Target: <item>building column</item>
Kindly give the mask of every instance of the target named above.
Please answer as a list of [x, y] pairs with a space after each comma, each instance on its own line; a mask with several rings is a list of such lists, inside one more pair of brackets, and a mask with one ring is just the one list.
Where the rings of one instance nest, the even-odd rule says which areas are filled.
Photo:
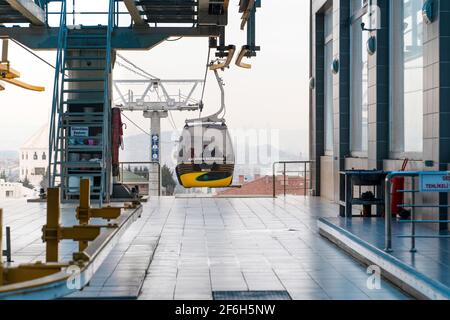
[[[160, 163], [161, 148], [161, 119], [169, 117], [167, 111], [160, 112], [152, 111], [144, 111], [144, 118], [151, 118], [151, 126], [150, 130], [151, 134], [150, 149], [150, 161]], [[158, 196], [161, 185], [160, 173], [157, 165], [151, 165], [149, 169], [149, 196]], [[158, 150], [151, 149], [157, 145]]]
[[376, 51], [373, 55], [369, 55], [368, 62], [369, 66], [368, 77], [368, 147], [368, 169], [383, 170], [383, 160], [389, 158], [389, 76], [389, 0], [378, 0], [378, 4], [381, 14], [381, 25], [379, 29], [370, 33], [370, 36], [376, 37]]
[[[350, 62], [350, 1], [344, 0], [333, 0], [333, 28], [334, 32], [333, 37], [333, 51], [334, 59], [338, 59], [339, 63], [339, 69], [338, 73], [334, 75], [333, 86], [334, 128], [334, 181], [335, 199], [341, 200], [345, 199], [345, 180], [343, 176], [338, 173], [345, 170], [345, 159], [350, 153]], [[340, 213], [343, 216], [343, 206]]]
[[314, 82], [314, 86], [310, 92], [310, 159], [315, 161], [311, 166], [311, 186], [315, 196], [320, 196], [321, 158], [324, 154], [324, 19], [324, 15], [312, 10], [311, 37], [312, 46], [310, 55], [311, 59], [311, 76]]

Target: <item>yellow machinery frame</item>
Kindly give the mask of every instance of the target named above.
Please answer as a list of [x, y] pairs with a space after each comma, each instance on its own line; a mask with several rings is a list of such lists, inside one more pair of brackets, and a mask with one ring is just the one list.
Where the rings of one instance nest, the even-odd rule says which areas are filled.
[[[3, 42], [2, 49], [2, 58], [0, 62], [0, 80], [27, 90], [40, 92], [45, 91], [45, 87], [31, 85], [23, 82], [17, 79], [21, 76], [19, 72], [10, 67], [10, 63], [8, 60], [8, 40], [3, 38], [2, 44]], [[6, 88], [0, 82], [0, 92]]]
[[[96, 240], [99, 236], [102, 228], [114, 229], [119, 227], [117, 223], [109, 223], [105, 225], [89, 225], [90, 218], [101, 218], [109, 221], [120, 217], [122, 208], [118, 207], [90, 208], [90, 182], [87, 178], [80, 181], [80, 201], [79, 205], [76, 209], [79, 224], [72, 227], [61, 227], [60, 222], [61, 209], [60, 206], [60, 188], [49, 188], [47, 198], [47, 220], [42, 229], [43, 233], [42, 239], [46, 244], [46, 263], [38, 262], [34, 264], [24, 264], [14, 267], [4, 267], [0, 257], [0, 286], [28, 281], [55, 274], [59, 272], [70, 265], [69, 263], [58, 263], [59, 245], [61, 240], [69, 240], [78, 241], [79, 245], [79, 251], [72, 254], [75, 263], [81, 265], [89, 260], [90, 256], [85, 252], [89, 242]], [[2, 242], [2, 219], [3, 213], [0, 208], [0, 249]]]
[[47, 212], [47, 224], [42, 228], [43, 234], [42, 238], [46, 245], [46, 262], [58, 262], [59, 242], [62, 240], [73, 240], [79, 242], [79, 252], [73, 255], [82, 258], [82, 252], [88, 247], [88, 242], [96, 239], [99, 235], [102, 228], [116, 228], [118, 224], [96, 225], [89, 225], [90, 218], [101, 218], [107, 220], [117, 219], [121, 213], [121, 207], [90, 208], [90, 183], [89, 179], [82, 179], [80, 182], [80, 200], [79, 205], [76, 209], [76, 216], [80, 224], [72, 227], [62, 227], [59, 225], [60, 217], [60, 188], [48, 188], [47, 201], [48, 205]]

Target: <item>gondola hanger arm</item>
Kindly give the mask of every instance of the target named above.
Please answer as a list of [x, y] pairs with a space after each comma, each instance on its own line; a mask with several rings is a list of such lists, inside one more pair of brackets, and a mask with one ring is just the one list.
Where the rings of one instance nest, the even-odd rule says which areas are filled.
[[217, 63], [212, 63], [209, 68], [212, 71], [223, 69], [222, 70], [230, 66], [236, 50], [236, 47], [234, 46], [230, 46], [229, 50], [228, 50], [226, 59], [224, 61]]
[[243, 60], [247, 55], [250, 51], [249, 49], [244, 46], [239, 54], [237, 59], [236, 61], [236, 65], [242, 68], [249, 69], [253, 68], [252, 67], [252, 65], [247, 63], [244, 63]]
[[225, 93], [223, 81], [220, 77], [217, 68], [214, 72], [217, 81], [221, 92], [221, 106], [219, 110], [215, 113], [211, 115], [208, 116], [195, 119], [190, 119], [186, 120], [186, 124], [200, 122], [208, 122], [212, 123], [225, 122], [224, 118], [219, 118], [219, 116], [225, 109]]

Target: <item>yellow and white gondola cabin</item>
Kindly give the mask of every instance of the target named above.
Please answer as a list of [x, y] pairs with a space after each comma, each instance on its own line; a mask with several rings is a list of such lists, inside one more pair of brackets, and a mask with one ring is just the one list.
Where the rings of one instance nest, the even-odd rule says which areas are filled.
[[222, 188], [231, 186], [233, 178], [235, 159], [232, 143], [227, 126], [223, 123], [195, 123], [197, 124], [186, 125], [181, 136], [178, 153], [178, 164], [176, 168], [176, 172], [179, 183], [186, 188], [204, 187], [215, 188]]

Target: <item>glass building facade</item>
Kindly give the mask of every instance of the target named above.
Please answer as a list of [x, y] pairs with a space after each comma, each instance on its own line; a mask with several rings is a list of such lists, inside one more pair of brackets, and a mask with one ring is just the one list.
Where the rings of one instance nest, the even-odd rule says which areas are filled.
[[[315, 161], [312, 171], [312, 186], [315, 194], [337, 202], [342, 201], [345, 186], [342, 171], [354, 169], [395, 171], [400, 169], [404, 159], [410, 159], [408, 170], [428, 171], [433, 170], [449, 170], [450, 153], [450, 52], [447, 48], [450, 44], [450, 23], [442, 21], [450, 10], [450, 1], [436, 0], [311, 0], [311, 74], [310, 109], [310, 158]], [[432, 4], [433, 12], [427, 12], [427, 20], [423, 16], [424, 1]], [[438, 199], [424, 199], [424, 201], [450, 202], [442, 197]], [[338, 70], [328, 71], [337, 66]]]

